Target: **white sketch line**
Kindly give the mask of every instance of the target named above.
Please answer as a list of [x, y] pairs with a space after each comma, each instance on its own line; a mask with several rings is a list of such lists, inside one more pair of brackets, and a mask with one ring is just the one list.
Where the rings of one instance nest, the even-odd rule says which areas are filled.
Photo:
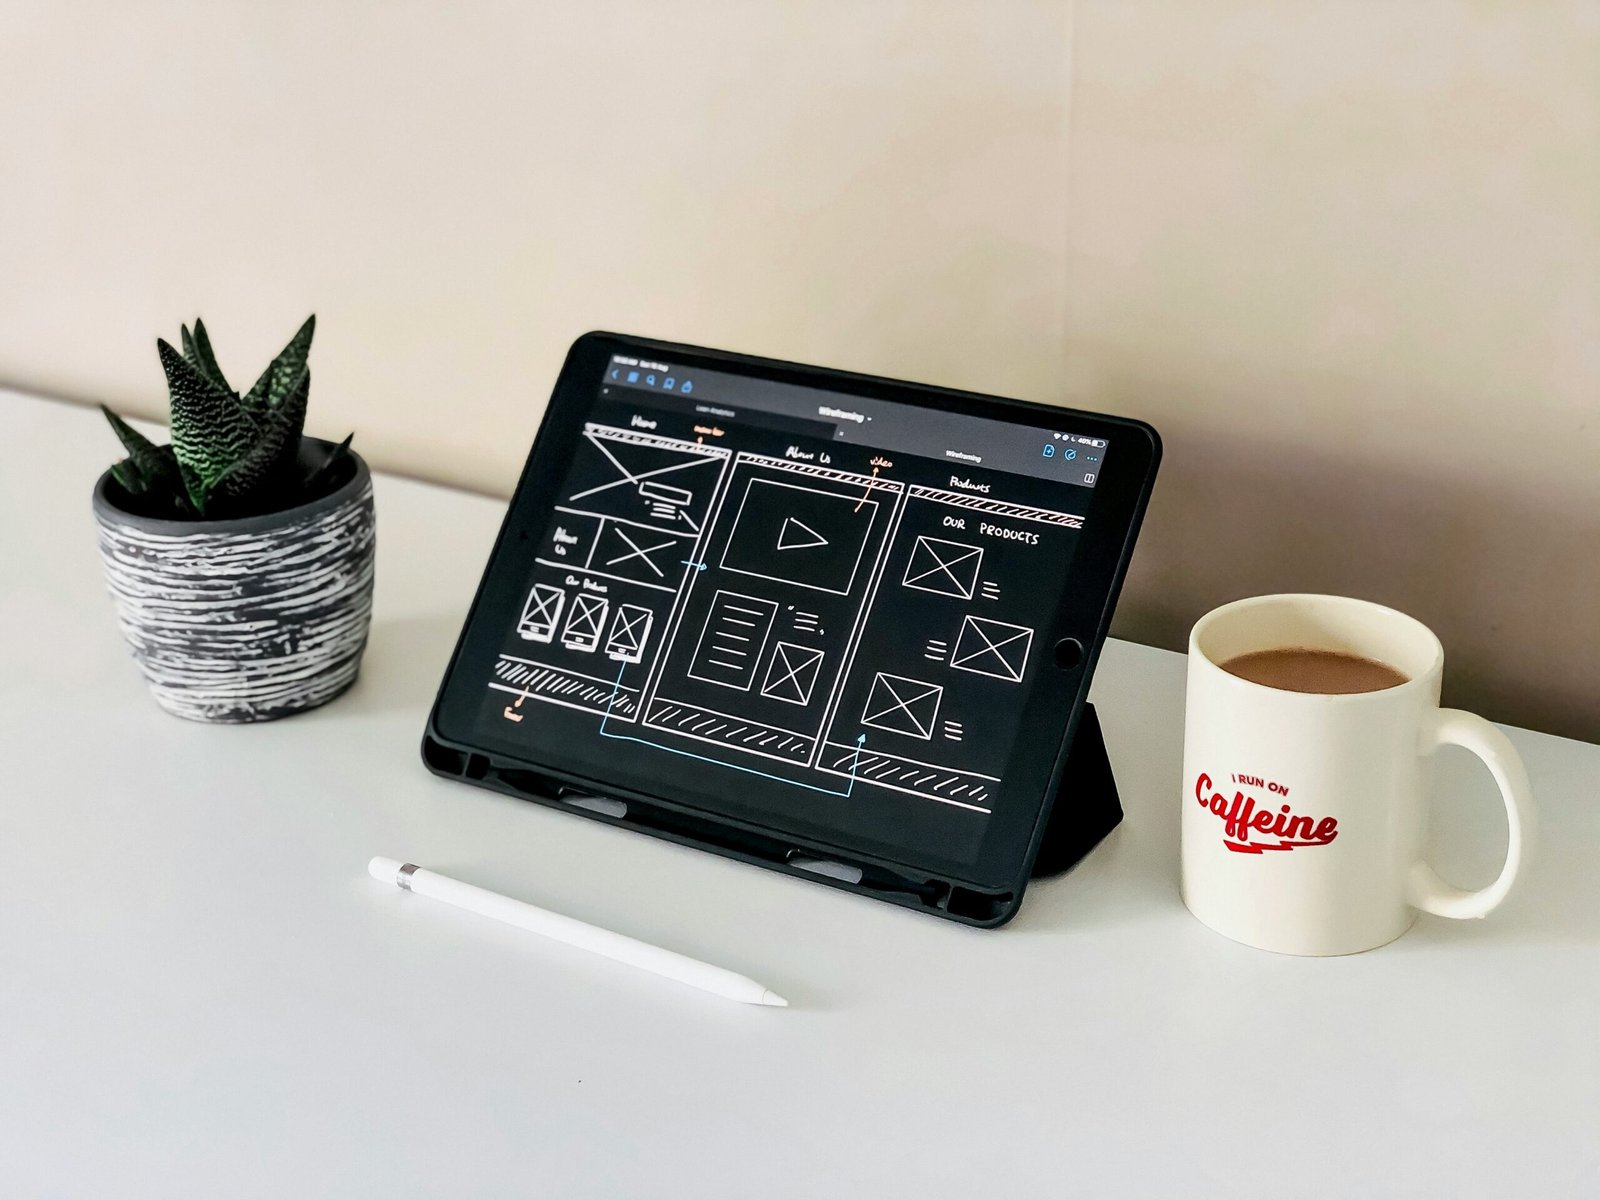
[[687, 536], [677, 530], [635, 520], [606, 514], [596, 513], [563, 505], [556, 505], [553, 511], [573, 516], [590, 518], [598, 522], [610, 522], [623, 524], [661, 534], [682, 537]]
[[[966, 777], [997, 784], [1002, 782], [1001, 777], [913, 758], [905, 755], [875, 749], [871, 752], [877, 756], [909, 767], [951, 772]], [[841, 752], [853, 754], [855, 746], [837, 742], [829, 739], [828, 746]]]
[[602, 443], [601, 438], [586, 432], [585, 437], [607, 458], [623, 477], [598, 486], [574, 493], [567, 498], [571, 503], [613, 488], [630, 484], [637, 486], [644, 480], [666, 474], [702, 466], [714, 460], [706, 457], [696, 457], [684, 462], [675, 463], [634, 474], [621, 464]]
[[517, 634], [525, 640], [547, 643], [552, 641], [560, 618], [566, 594], [559, 587], [537, 582], [530, 591], [517, 627]]
[[904, 491], [895, 496], [877, 554], [870, 571], [862, 603], [855, 612], [845, 646], [844, 656], [825, 705], [817, 754], [808, 762], [807, 766], [820, 766], [820, 748], [839, 720], [844, 696], [869, 617], [873, 610], [887, 570], [891, 547], [895, 542], [905, 510]]
[[[778, 602], [719, 589], [712, 598], [700, 636], [690, 657], [686, 673], [689, 678], [748, 692], [754, 683], [756, 663], [765, 647], [778, 607]], [[758, 649], [753, 657], [743, 647], [727, 645], [725, 641], [737, 635], [723, 627], [726, 623], [752, 629], [760, 628]], [[749, 613], [760, 618], [760, 625], [728, 614], [733, 611]], [[718, 658], [718, 654], [733, 656], [746, 662], [728, 662]], [[709, 668], [719, 668], [721, 673], [703, 673]], [[738, 639], [745, 642], [758, 635], [753, 634]]]
[[780, 528], [775, 548], [781, 551], [821, 547], [830, 544], [827, 538], [793, 516], [786, 516]]
[[913, 589], [970, 600], [976, 587], [983, 556], [983, 548], [918, 534], [901, 585]]
[[[765, 580], [837, 595], [848, 595], [860, 566], [867, 543], [871, 540], [878, 513], [878, 502], [874, 500], [863, 501], [872, 507], [862, 531], [857, 554], [844, 588], [828, 587], [785, 576], [776, 576], [729, 565], [728, 556], [737, 542], [740, 522], [755, 486], [779, 487], [822, 496], [860, 507], [859, 498], [818, 488], [757, 477], [748, 480], [739, 508], [736, 512], [723, 553], [720, 565], [723, 570]], [[785, 516], [786, 522], [795, 520], [792, 516]]]
[[[677, 701], [655, 699], [643, 723], [646, 727], [672, 735], [738, 750], [744, 753], [791, 765], [806, 765], [816, 744], [815, 736], [771, 726]], [[671, 706], [685, 724], [704, 714], [727, 719], [768, 735], [765, 739], [756, 742], [755, 746], [767, 746], [777, 739], [782, 738], [773, 750], [759, 749], [749, 744], [751, 738], [742, 738], [738, 741], [728, 740], [737, 735], [730, 733], [726, 739], [711, 739], [687, 731], [669, 722], [671, 715], [660, 706]], [[789, 753], [774, 752], [788, 746], [790, 741], [797, 743]]]
[[585, 593], [574, 594], [561, 637], [562, 644], [572, 650], [588, 653], [593, 651], [599, 643], [609, 607], [609, 601], [604, 598]]
[[784, 702], [805, 706], [809, 703], [825, 652], [821, 649], [781, 641], [774, 644], [774, 649], [760, 695]]
[[641, 661], [654, 616], [652, 609], [637, 605], [619, 604], [607, 640], [606, 655], [613, 660], [634, 663]]
[[617, 575], [586, 566], [579, 566], [575, 564], [536, 558], [538, 564], [574, 573], [594, 576], [665, 592], [674, 592], [676, 588], [664, 584], [652, 583]]
[[1071, 528], [1081, 528], [1084, 520], [1082, 516], [1001, 501], [978, 495], [954, 492], [912, 484], [908, 490], [910, 497], [996, 515], [1065, 526]]
[[624, 530], [617, 528], [612, 530], [613, 534], [631, 548], [629, 552], [607, 561], [602, 565], [609, 567], [613, 567], [635, 558], [639, 559], [653, 571], [658, 578], [665, 578], [665, 574], [649, 556], [661, 550], [677, 546], [679, 543], [675, 540], [657, 544], [643, 549], [629, 537]]
[[[810, 476], [852, 486], [897, 493], [904, 490], [905, 485], [899, 482], [874, 477], [868, 474], [849, 472], [822, 466], [747, 452], [739, 452], [736, 461], [756, 466]], [[852, 501], [858, 498], [852, 495]]]
[[[901, 784], [873, 777], [864, 767], [858, 766], [856, 776], [858, 785], [869, 785], [895, 791], [922, 799], [985, 814], [993, 812], [991, 808], [971, 801], [985, 797], [980, 794], [981, 785], [969, 785], [952, 789], [949, 795], [941, 795], [929, 790], [915, 791]], [[840, 768], [839, 764], [848, 764], [853, 758], [857, 747], [846, 747], [839, 743], [828, 740], [819, 750], [820, 755], [836, 755], [833, 766], [819, 759], [817, 769], [825, 773], [848, 778], [851, 772]], [[973, 787], [972, 795], [965, 800], [952, 799], [968, 788]], [[972, 774], [949, 768], [937, 769], [963, 776]]]
[[925, 740], [931, 740], [944, 688], [940, 685], [878, 671], [873, 680], [860, 723], [866, 726]]
[[964, 618], [950, 662], [951, 668], [1018, 683], [1022, 682], [1034, 632], [1031, 628], [967, 614]]
[[[666, 674], [683, 632], [683, 623], [700, 580], [710, 530], [716, 527], [732, 486], [732, 471], [726, 469], [734, 460], [730, 450], [715, 447], [714, 453], [719, 456], [717, 474], [704, 527], [695, 537], [687, 555], [684, 571], [687, 582], [680, 580], [674, 594], [663, 637], [663, 652], [655, 656], [648, 672], [643, 689], [646, 703], [654, 696]], [[714, 448], [699, 447], [709, 451]]]

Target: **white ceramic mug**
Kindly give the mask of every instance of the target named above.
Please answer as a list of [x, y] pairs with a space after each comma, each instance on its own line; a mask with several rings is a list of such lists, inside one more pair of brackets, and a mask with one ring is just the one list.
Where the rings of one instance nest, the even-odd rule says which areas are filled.
[[[1533, 838], [1534, 811], [1526, 771], [1506, 736], [1480, 716], [1438, 706], [1444, 653], [1437, 637], [1422, 623], [1395, 610], [1356, 599], [1317, 595], [1271, 595], [1242, 600], [1211, 611], [1190, 634], [1182, 807], [1182, 893], [1193, 915], [1227, 937], [1263, 949], [1299, 955], [1343, 955], [1382, 946], [1407, 931], [1419, 910], [1448, 917], [1483, 917], [1503, 901], [1524, 864]], [[1461, 891], [1445, 883], [1421, 858], [1427, 808], [1425, 760], [1444, 744], [1460, 745], [1482, 758], [1501, 788], [1509, 824], [1509, 850], [1500, 877], [1481, 891]], [[1386, 662], [1408, 681], [1382, 690], [1348, 694], [1311, 694], [1278, 689], [1236, 677], [1219, 665], [1241, 654], [1289, 647], [1334, 651]]]

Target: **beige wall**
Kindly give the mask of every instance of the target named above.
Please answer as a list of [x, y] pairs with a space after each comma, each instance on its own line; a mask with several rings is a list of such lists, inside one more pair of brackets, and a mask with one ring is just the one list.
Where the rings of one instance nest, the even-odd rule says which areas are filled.
[[1118, 624], [1121, 634], [1176, 646], [1188, 621], [1215, 601], [1268, 588], [1315, 588], [1363, 594], [1409, 608], [1446, 636], [1451, 697], [1508, 720], [1600, 739], [1600, 3], [1115, 2], [862, 3], [121, 5], [11, 2], [0, 20], [0, 379], [152, 414], [163, 400], [151, 339], [199, 311], [213, 328], [225, 366], [248, 378], [311, 308], [319, 313], [313, 426], [356, 439], [374, 462], [495, 491], [511, 483], [565, 345], [586, 328], [607, 327], [1140, 415], [1166, 434], [1169, 455]]

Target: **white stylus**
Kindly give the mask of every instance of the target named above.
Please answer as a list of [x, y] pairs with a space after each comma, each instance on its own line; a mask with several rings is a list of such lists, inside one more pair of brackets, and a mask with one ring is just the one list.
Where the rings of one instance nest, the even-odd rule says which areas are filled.
[[374, 878], [412, 892], [518, 927], [524, 930], [613, 959], [729, 999], [745, 1003], [784, 1007], [789, 1002], [755, 981], [734, 972], [492, 892], [416, 866], [376, 856], [369, 862], [369, 872]]

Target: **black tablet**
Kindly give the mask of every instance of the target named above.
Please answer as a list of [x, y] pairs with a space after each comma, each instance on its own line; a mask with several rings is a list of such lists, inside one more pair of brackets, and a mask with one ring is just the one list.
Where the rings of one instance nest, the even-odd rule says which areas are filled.
[[[588, 334], [571, 348], [432, 713], [424, 755], [434, 770], [758, 862], [800, 870], [984, 925], [1005, 921], [1021, 897], [1067, 754], [1158, 465], [1161, 443], [1151, 427], [1134, 421], [606, 333]], [[949, 913], [952, 889], [968, 898]]]

